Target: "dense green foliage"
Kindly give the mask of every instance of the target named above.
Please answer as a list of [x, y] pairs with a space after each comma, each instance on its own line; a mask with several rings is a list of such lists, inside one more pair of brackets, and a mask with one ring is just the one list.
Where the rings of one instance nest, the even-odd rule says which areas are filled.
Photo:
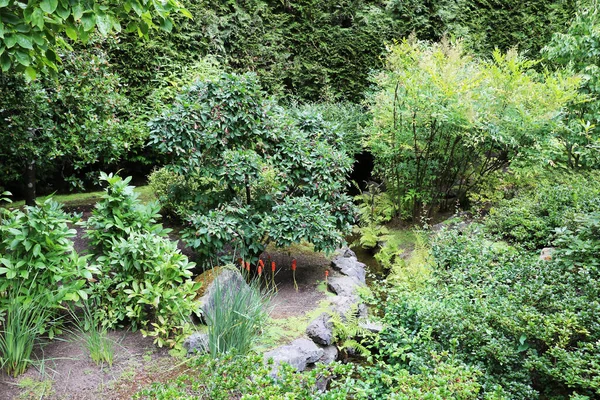
[[287, 94], [307, 100], [338, 99], [357, 100], [369, 85], [368, 73], [380, 65], [379, 56], [384, 48], [384, 40], [391, 37], [392, 26], [386, 14], [375, 1], [330, 1], [314, 0], [294, 3], [250, 0], [238, 2], [191, 0], [183, 3], [195, 19], [177, 21], [173, 34], [161, 34], [140, 46], [136, 37], [126, 36], [110, 47], [120, 75], [124, 78], [134, 99], [142, 99], [150, 93], [155, 82], [164, 82], [165, 75], [176, 73], [184, 66], [192, 64], [208, 54], [216, 56], [226, 66], [237, 72], [255, 71], [263, 84], [271, 93]]
[[[304, 240], [315, 245], [315, 249], [332, 251], [341, 243], [354, 218], [351, 200], [344, 192], [351, 161], [344, 148], [344, 133], [309, 111], [287, 112], [266, 99], [254, 75], [224, 75], [219, 79], [197, 83], [179, 97], [177, 102], [160, 117], [151, 122], [151, 145], [171, 158], [170, 169], [176, 173], [167, 192], [190, 200], [181, 217], [192, 226], [183, 234], [186, 241], [202, 255], [212, 257], [221, 255], [224, 250], [234, 250], [244, 259], [255, 260], [269, 242], [282, 247]], [[184, 188], [196, 187], [192, 192], [171, 187], [185, 176]], [[183, 210], [172, 205], [170, 209]]]
[[572, 227], [576, 216], [581, 213], [589, 213], [599, 209], [600, 205], [600, 179], [596, 173], [585, 175], [578, 175], [574, 174], [562, 175], [556, 173], [549, 179], [545, 179], [521, 190], [514, 198], [502, 201], [490, 210], [490, 214], [485, 221], [486, 230], [514, 243], [517, 243], [529, 249], [535, 249], [550, 246], [555, 230], [562, 227]]
[[216, 1], [188, 0], [183, 3], [193, 16], [193, 21], [177, 17], [172, 34], [160, 33], [141, 45], [135, 36], [122, 36], [118, 42], [110, 45], [110, 52], [119, 73], [125, 80], [134, 99], [141, 100], [151, 93], [154, 86], [164, 84], [170, 76], [179, 74], [182, 69], [209, 54], [216, 56], [228, 68], [237, 72], [255, 71], [267, 91], [306, 100], [359, 100], [370, 87], [369, 74], [382, 67], [381, 56], [387, 43], [407, 37], [414, 32], [419, 39], [438, 41], [445, 35], [465, 38], [470, 48], [487, 57], [496, 48], [506, 51], [515, 46], [535, 58], [554, 32], [562, 30], [575, 12], [575, 0], [521, 2], [516, 0], [487, 2], [434, 0], [425, 2], [388, 0], [384, 2], [351, 0], [286, 2], [254, 0], [236, 1], [222, 0]]
[[66, 214], [57, 203], [49, 199], [35, 207], [26, 207], [25, 211], [15, 210], [5, 213], [0, 228], [0, 293], [12, 292], [13, 298], [0, 296], [0, 310], [7, 309], [9, 300], [20, 304], [24, 304], [33, 300], [39, 301], [54, 312], [66, 301], [75, 301], [88, 298], [87, 279], [92, 279], [96, 269], [89, 266], [87, 257], [80, 257], [75, 251], [71, 240], [77, 232], [67, 225], [74, 219]]
[[[37, 178], [49, 181], [59, 174], [70, 182], [70, 188], [82, 188], [85, 175], [89, 170], [117, 164], [126, 157], [139, 151], [145, 139], [145, 130], [130, 123], [131, 113], [128, 109], [129, 102], [119, 91], [119, 79], [108, 70], [108, 62], [104, 53], [97, 49], [68, 52], [63, 55], [62, 68], [56, 79], [45, 78], [29, 84], [17, 75], [0, 74], [0, 117], [7, 122], [0, 125], [0, 155], [2, 159], [0, 185], [14, 184], [25, 180], [24, 173], [29, 164], [34, 163]], [[64, 189], [64, 184], [57, 189]]]
[[554, 32], [563, 30], [570, 20], [577, 7], [577, 0], [556, 0], [552, 1], [538, 0], [527, 1], [511, 0], [494, 0], [486, 1], [464, 0], [452, 1], [444, 0], [412, 1], [388, 0], [387, 7], [398, 27], [398, 31], [404, 34], [414, 32], [419, 39], [440, 41], [444, 35], [465, 39], [469, 48], [482, 55], [490, 55], [496, 48], [504, 52], [514, 47], [535, 59], [538, 52], [547, 42]]
[[554, 34], [551, 41], [543, 50], [544, 57], [553, 64], [570, 68], [582, 77], [581, 93], [591, 97], [584, 101], [574, 102], [566, 119], [566, 127], [558, 138], [564, 149], [564, 154], [557, 158], [557, 164], [573, 169], [581, 169], [598, 168], [600, 160], [600, 108], [597, 100], [600, 93], [600, 83], [599, 76], [600, 62], [597, 55], [600, 48], [600, 22], [598, 2], [593, 0], [587, 6], [579, 10], [566, 32], [558, 32]]
[[173, 23], [169, 13], [179, 11], [189, 15], [186, 10], [182, 9], [176, 0], [167, 0], [163, 2], [135, 1], [130, 0], [99, 3], [91, 0], [73, 2], [68, 0], [35, 0], [24, 3], [13, 0], [1, 0], [0, 5], [0, 66], [3, 72], [7, 72], [11, 67], [18, 71], [25, 71], [25, 76], [29, 79], [35, 79], [39, 71], [56, 70], [59, 61], [58, 49], [69, 47], [65, 35], [73, 41], [80, 40], [85, 43], [95, 31], [105, 36], [113, 32], [122, 32], [122, 23], [126, 25], [125, 31], [136, 32], [141, 36], [147, 35], [150, 28], [160, 27], [170, 31]]
[[346, 382], [334, 382], [330, 391], [321, 394], [317, 387], [317, 381], [325, 381], [337, 375], [342, 374], [349, 376], [352, 367], [333, 363], [329, 366], [322, 365], [308, 372], [299, 375], [288, 365], [281, 367], [277, 372], [276, 376], [271, 376], [272, 365], [265, 365], [262, 355], [252, 354], [245, 356], [236, 356], [230, 353], [216, 359], [209, 356], [202, 356], [192, 359], [189, 363], [191, 371], [167, 383], [158, 383], [137, 393], [133, 399], [189, 400], [196, 399], [225, 400], [233, 398], [252, 399], [281, 399], [285, 398], [306, 399], [347, 399], [352, 390], [353, 379], [348, 377]]
[[385, 182], [388, 191], [403, 217], [412, 216], [415, 221], [424, 208], [428, 215], [439, 206], [443, 210], [454, 204], [466, 204], [468, 194], [487, 176], [508, 166], [512, 161], [538, 158], [541, 145], [551, 140], [555, 131], [562, 129], [562, 114], [567, 102], [576, 97], [576, 80], [553, 76], [540, 76], [530, 70], [533, 64], [513, 52], [502, 54], [496, 51], [489, 62], [479, 61], [465, 53], [460, 44], [443, 43], [431, 45], [421, 42], [405, 41], [392, 47], [388, 56], [388, 67], [376, 78], [380, 90], [372, 98], [373, 126], [365, 141], [375, 157], [376, 174]]
[[[464, 384], [473, 378], [472, 393], [479, 391], [479, 398], [565, 398], [578, 395], [593, 399], [600, 393], [597, 346], [600, 335], [598, 324], [598, 225], [597, 204], [600, 198], [596, 189], [587, 193], [588, 182], [593, 181], [597, 186], [598, 178], [594, 175], [575, 180], [571, 177], [553, 190], [545, 182], [539, 189], [541, 206], [537, 218], [547, 225], [539, 229], [524, 230], [513, 236], [514, 247], [486, 236], [483, 225], [473, 224], [465, 230], [444, 230], [433, 240], [429, 274], [407, 268], [396, 269], [396, 274], [405, 275], [403, 279], [395, 279], [382, 308], [387, 326], [377, 345], [384, 366], [375, 373], [381, 374], [380, 382], [373, 387], [386, 395], [395, 389], [387, 380], [406, 373], [416, 374], [436, 368], [439, 358], [431, 354], [444, 355], [458, 371], [469, 372], [470, 379], [459, 378]], [[556, 249], [542, 260], [537, 251], [531, 252], [520, 246], [540, 241], [553, 244]], [[501, 205], [496, 210], [503, 215], [522, 216], [523, 224], [529, 220], [512, 201]], [[504, 220], [493, 214], [483, 221], [488, 224]], [[522, 202], [531, 197], [531, 192], [523, 192], [517, 199]], [[503, 228], [508, 232], [516, 229], [517, 225]], [[543, 192], [550, 197], [542, 202]], [[458, 388], [452, 396], [460, 397]], [[546, 232], [542, 239], [539, 231]]]

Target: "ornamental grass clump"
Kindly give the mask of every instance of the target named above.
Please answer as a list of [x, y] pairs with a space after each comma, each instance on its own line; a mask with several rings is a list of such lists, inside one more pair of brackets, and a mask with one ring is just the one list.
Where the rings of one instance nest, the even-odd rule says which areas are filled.
[[258, 278], [250, 281], [249, 285], [244, 284], [234, 288], [224, 287], [217, 276], [215, 280], [214, 305], [206, 314], [208, 326], [209, 344], [209, 350], [212, 357], [234, 350], [239, 354], [245, 354], [250, 351], [268, 316], [267, 306], [270, 299], [269, 293], [262, 292], [260, 282]]
[[108, 335], [108, 329], [102, 325], [102, 321], [94, 311], [95, 305], [91, 307], [86, 302], [82, 309], [82, 316], [79, 316], [75, 311], [71, 310], [71, 315], [75, 324], [75, 329], [74, 336], [82, 341], [83, 345], [96, 365], [101, 366], [105, 363], [112, 368], [115, 352], [115, 343]]
[[0, 367], [8, 374], [16, 377], [24, 373], [33, 362], [32, 354], [35, 343], [39, 335], [43, 330], [48, 318], [51, 313], [50, 309], [43, 303], [29, 299], [23, 302], [18, 301], [17, 297], [10, 293], [8, 297], [15, 301], [10, 301], [7, 307], [5, 317], [0, 334]]

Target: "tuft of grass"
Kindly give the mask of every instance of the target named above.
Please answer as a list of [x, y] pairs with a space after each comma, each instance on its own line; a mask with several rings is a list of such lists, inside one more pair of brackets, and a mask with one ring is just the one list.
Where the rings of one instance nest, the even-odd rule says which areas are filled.
[[263, 327], [268, 316], [267, 305], [270, 300], [270, 294], [262, 292], [259, 279], [252, 279], [248, 286], [243, 285], [239, 288], [223, 288], [218, 277], [214, 280], [215, 286], [214, 297], [215, 301], [213, 306], [207, 311], [206, 316], [208, 328], [209, 353], [214, 357], [234, 350], [239, 354], [247, 354], [251, 349]]
[[37, 400], [45, 398], [54, 394], [53, 381], [48, 379], [44, 380], [38, 380], [27, 377], [22, 379], [18, 383], [18, 387], [23, 390], [19, 395], [18, 400]]
[[98, 366], [103, 366], [105, 362], [111, 368], [114, 361], [115, 349], [115, 343], [108, 335], [108, 329], [102, 326], [98, 317], [92, 312], [87, 304], [84, 304], [82, 311], [83, 315], [81, 317], [71, 309], [71, 314], [76, 326], [76, 332], [73, 332], [75, 336], [81, 340], [90, 357]]
[[33, 362], [32, 356], [34, 345], [50, 313], [47, 307], [43, 304], [30, 300], [26, 302], [20, 302], [17, 297], [11, 295], [12, 300], [7, 308], [2, 330], [0, 332], [0, 367], [6, 371], [6, 373], [15, 377], [24, 373]]

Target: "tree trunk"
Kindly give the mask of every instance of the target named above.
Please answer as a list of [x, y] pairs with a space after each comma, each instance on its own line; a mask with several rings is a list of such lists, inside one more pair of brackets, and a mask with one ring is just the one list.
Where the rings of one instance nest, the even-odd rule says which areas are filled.
[[35, 160], [30, 160], [27, 165], [26, 172], [26, 190], [25, 197], [26, 205], [31, 206], [35, 206], [36, 192], [36, 173]]

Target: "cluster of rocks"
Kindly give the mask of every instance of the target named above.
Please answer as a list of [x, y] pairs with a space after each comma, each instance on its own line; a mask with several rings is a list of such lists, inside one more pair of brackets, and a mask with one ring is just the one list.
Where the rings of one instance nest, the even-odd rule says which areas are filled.
[[[331, 299], [332, 309], [321, 314], [309, 324], [306, 330], [306, 334], [311, 340], [300, 338], [287, 345], [281, 346], [264, 354], [265, 360], [273, 359], [274, 365], [273, 372], [277, 369], [278, 365], [284, 362], [289, 364], [300, 372], [315, 363], [320, 362], [327, 364], [337, 360], [339, 355], [338, 349], [334, 343], [333, 324], [331, 314], [338, 314], [343, 321], [350, 312], [357, 312], [359, 317], [367, 317], [367, 308], [361, 301], [357, 290], [366, 285], [366, 265], [358, 261], [354, 252], [348, 248], [343, 248], [337, 252], [331, 263], [331, 268], [336, 272], [328, 278], [328, 290], [338, 295]], [[362, 325], [367, 329], [374, 331], [382, 330], [377, 324], [366, 322]]]
[[[365, 279], [366, 275], [365, 264], [359, 262], [354, 252], [348, 248], [343, 248], [337, 252], [331, 263], [334, 272], [328, 279], [328, 290], [337, 295], [331, 299], [332, 309], [323, 313], [310, 323], [306, 330], [306, 336], [311, 339], [299, 338], [288, 344], [281, 346], [269, 351], [264, 354], [265, 362], [273, 359], [273, 376], [281, 363], [287, 363], [300, 372], [317, 362], [330, 363], [338, 359], [339, 353], [334, 343], [333, 323], [330, 315], [337, 314], [344, 321], [349, 312], [356, 312], [358, 316], [363, 318], [367, 316], [367, 308], [361, 301], [357, 290], [366, 285]], [[186, 339], [183, 344], [189, 354], [206, 351], [208, 344], [207, 334], [201, 333], [195, 333]], [[236, 276], [236, 271], [224, 271], [219, 276], [220, 288], [227, 288], [231, 290], [240, 290], [242, 285], [246, 284], [241, 277]], [[215, 291], [209, 286], [200, 301], [201, 314], [205, 314], [214, 306], [214, 299]], [[382, 329], [379, 325], [369, 322], [363, 322], [362, 326], [374, 333]]]

